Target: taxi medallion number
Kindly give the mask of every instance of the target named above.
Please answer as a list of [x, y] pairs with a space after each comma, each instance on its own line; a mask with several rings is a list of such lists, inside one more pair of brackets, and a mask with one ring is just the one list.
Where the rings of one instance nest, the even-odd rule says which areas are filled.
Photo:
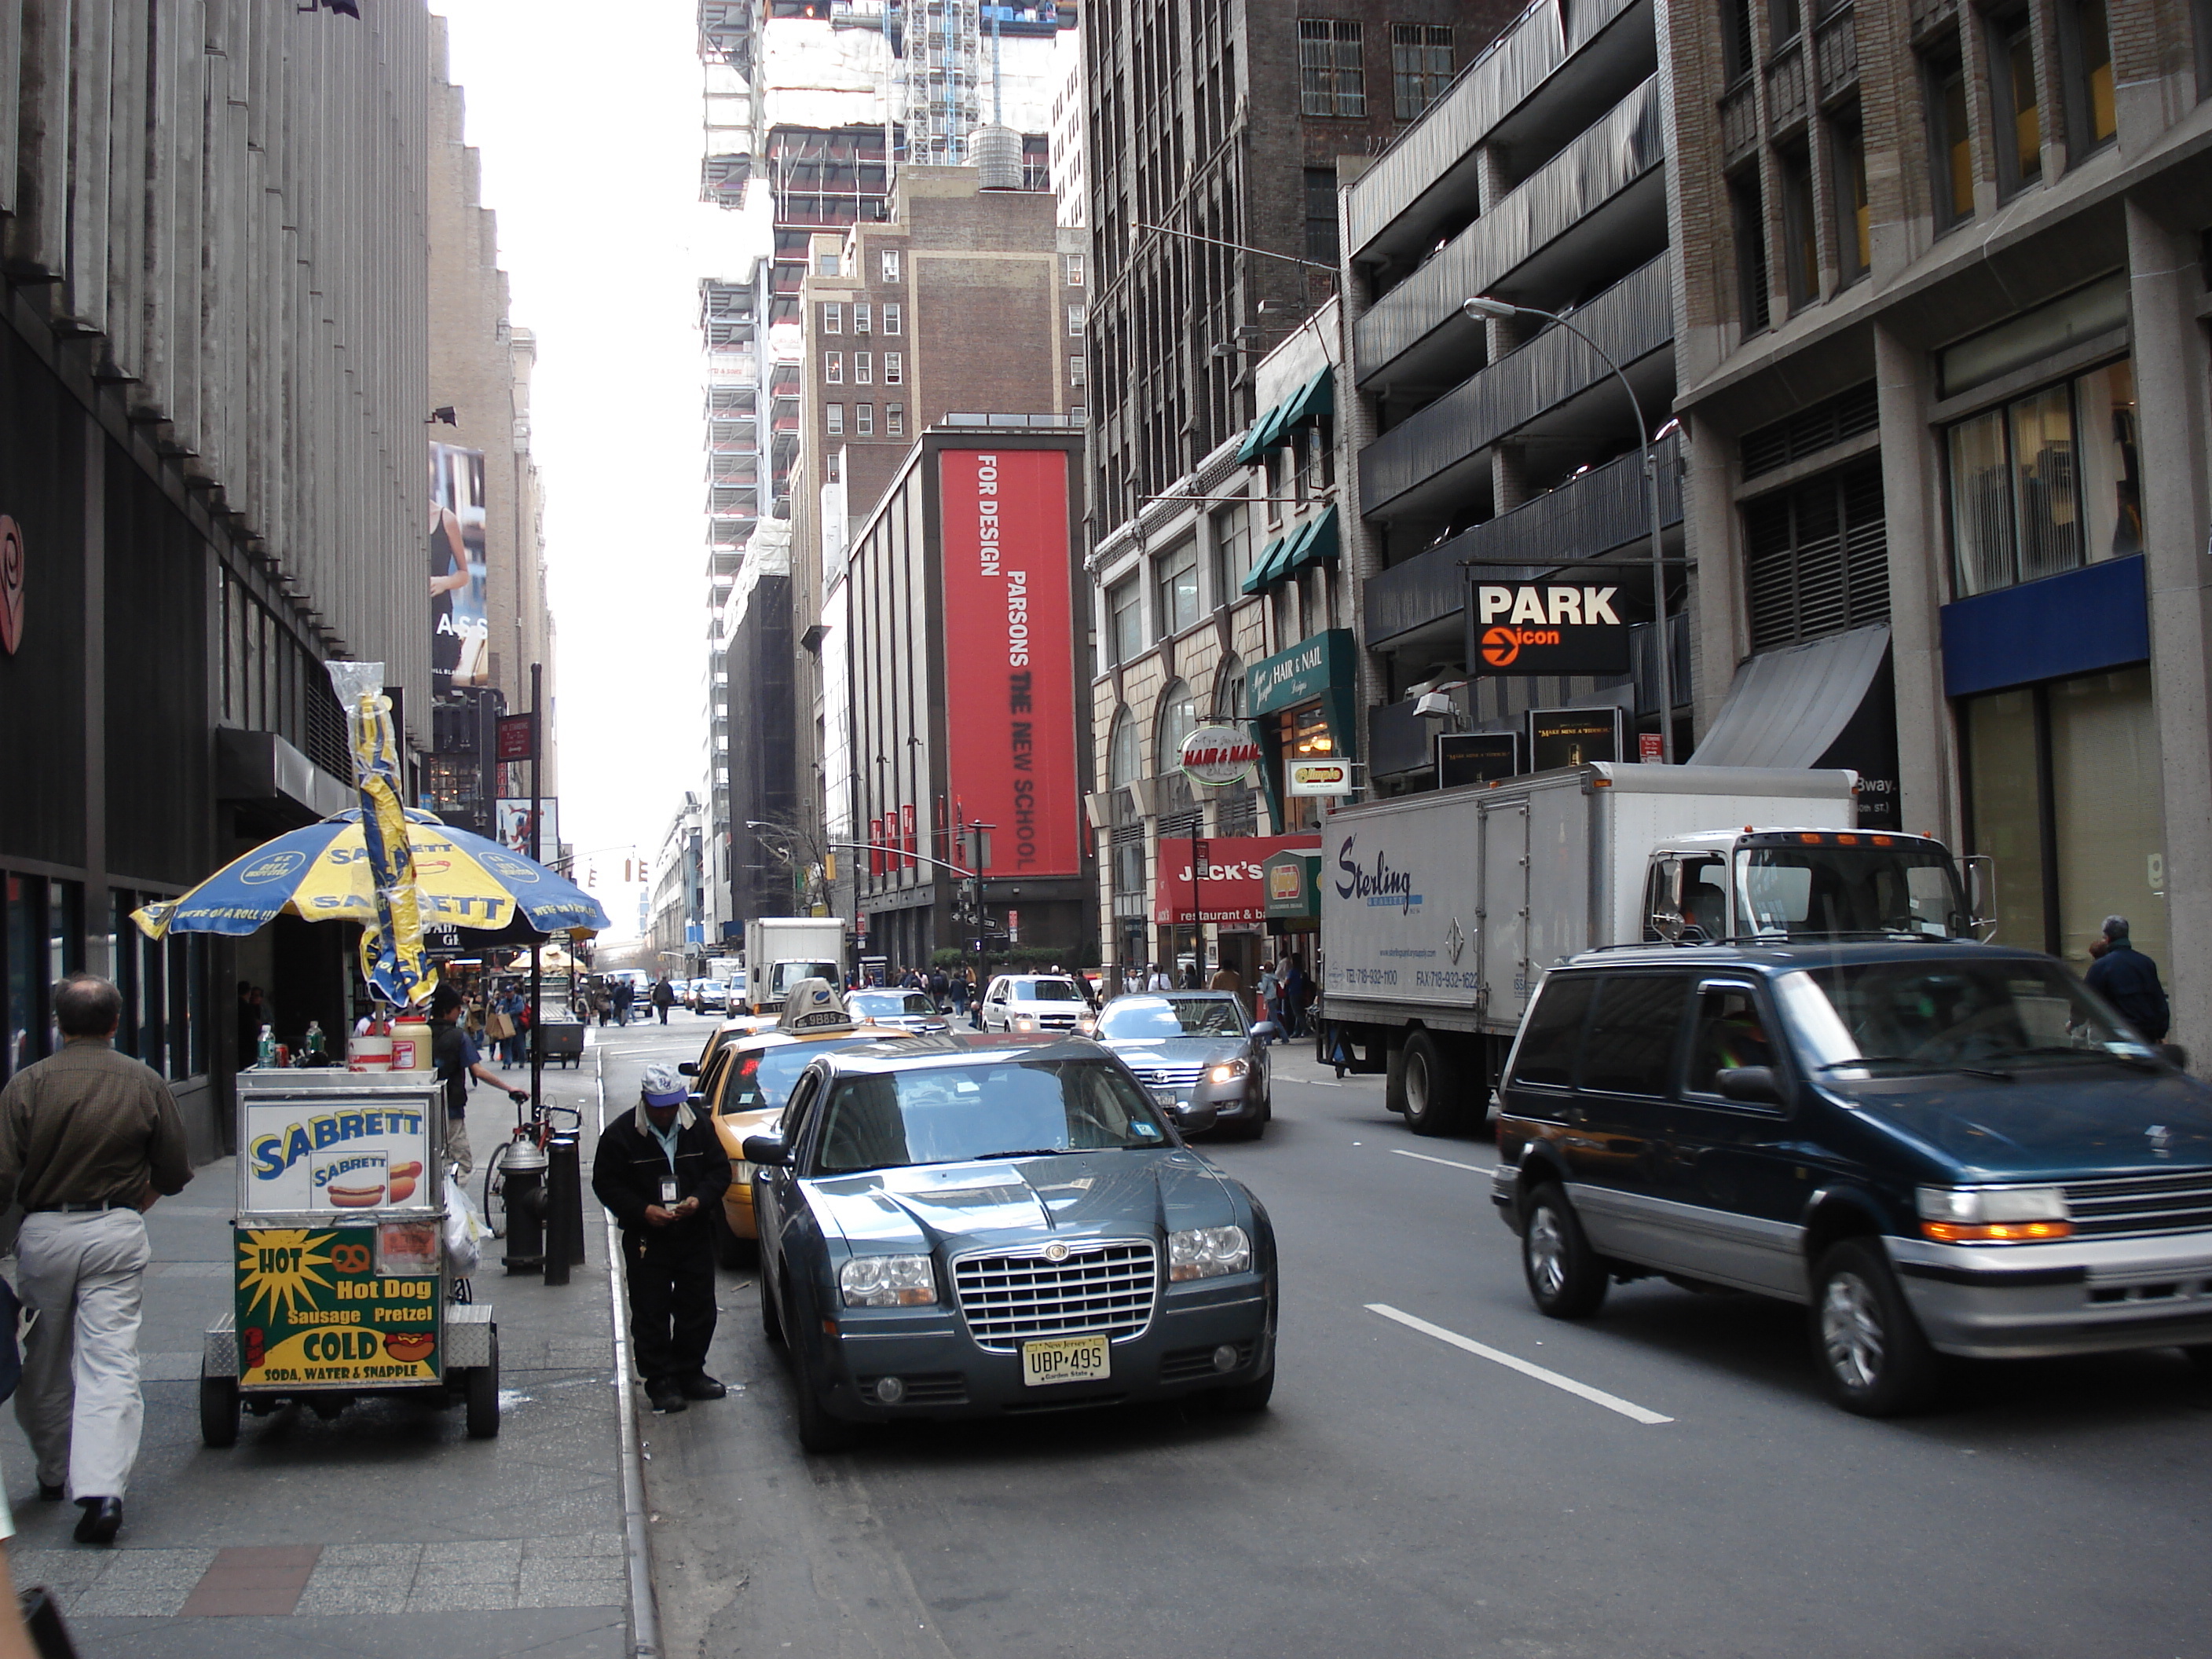
[[1024, 1384], [1032, 1387], [1106, 1379], [1110, 1376], [1109, 1340], [1103, 1336], [1030, 1340], [1022, 1346]]

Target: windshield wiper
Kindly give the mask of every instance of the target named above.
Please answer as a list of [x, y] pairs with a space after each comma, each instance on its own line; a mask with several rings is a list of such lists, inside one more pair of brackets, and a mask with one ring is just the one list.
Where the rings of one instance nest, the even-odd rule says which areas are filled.
[[2055, 1056], [2077, 1060], [2109, 1061], [2142, 1071], [2156, 1072], [2163, 1069], [2159, 1061], [2148, 1055], [2130, 1055], [2100, 1047], [2078, 1048], [2069, 1045], [2044, 1045], [2027, 1048], [2012, 1050], [1999, 1058]]
[[1055, 1147], [992, 1152], [977, 1154], [967, 1161], [988, 1161], [1043, 1156], [1058, 1156], [1076, 1149]]
[[2014, 1080], [2012, 1073], [1986, 1067], [1937, 1062], [1908, 1055], [1873, 1055], [1829, 1061], [1814, 1068], [1819, 1071], [1826, 1072], [1850, 1066], [1893, 1064], [1910, 1066], [1929, 1073], [1949, 1073], [2002, 1081]]

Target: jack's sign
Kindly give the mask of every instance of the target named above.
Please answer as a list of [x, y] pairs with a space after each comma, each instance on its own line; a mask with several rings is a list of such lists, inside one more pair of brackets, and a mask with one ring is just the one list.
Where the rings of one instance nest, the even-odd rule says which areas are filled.
[[1469, 634], [1468, 659], [1470, 672], [1492, 675], [1614, 674], [1629, 671], [1628, 628], [1617, 611], [1619, 588], [1611, 586], [1476, 583], [1473, 583], [1466, 612]]

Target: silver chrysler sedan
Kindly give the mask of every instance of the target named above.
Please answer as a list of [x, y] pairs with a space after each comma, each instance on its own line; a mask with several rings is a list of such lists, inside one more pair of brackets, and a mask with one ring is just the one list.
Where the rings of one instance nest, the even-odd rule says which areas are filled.
[[1262, 1134], [1271, 1113], [1267, 1053], [1263, 1041], [1255, 1036], [1241, 1000], [1229, 991], [1193, 991], [1118, 997], [1108, 1004], [1099, 1019], [1097, 1039], [1119, 1056], [1162, 1105], [1178, 1111], [1200, 1102], [1213, 1108], [1219, 1133], [1255, 1139]]
[[[848, 1047], [817, 1057], [793, 1087], [780, 1133], [747, 1137], [762, 1252], [762, 1316], [769, 1340], [787, 1346], [797, 1382], [800, 1444], [811, 1452], [842, 1449], [860, 1423], [1022, 1413], [1206, 1393], [1231, 1410], [1264, 1409], [1273, 1385], [1277, 1299], [1275, 1242], [1266, 1212], [1245, 1188], [1182, 1145], [1176, 1123], [1107, 1052], [1084, 1038], [1042, 1034], [1014, 1037], [930, 1037]], [[1208, 1127], [1211, 1111], [1196, 1104], [1182, 1120], [1193, 1129]]]

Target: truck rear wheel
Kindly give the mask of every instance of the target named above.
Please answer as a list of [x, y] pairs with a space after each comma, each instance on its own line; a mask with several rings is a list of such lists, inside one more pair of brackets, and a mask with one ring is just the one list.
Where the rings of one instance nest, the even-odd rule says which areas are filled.
[[1424, 1030], [1411, 1033], [1399, 1055], [1395, 1077], [1401, 1109], [1415, 1134], [1437, 1136], [1456, 1132], [1465, 1125], [1469, 1090], [1464, 1052], [1458, 1044], [1449, 1044]]

